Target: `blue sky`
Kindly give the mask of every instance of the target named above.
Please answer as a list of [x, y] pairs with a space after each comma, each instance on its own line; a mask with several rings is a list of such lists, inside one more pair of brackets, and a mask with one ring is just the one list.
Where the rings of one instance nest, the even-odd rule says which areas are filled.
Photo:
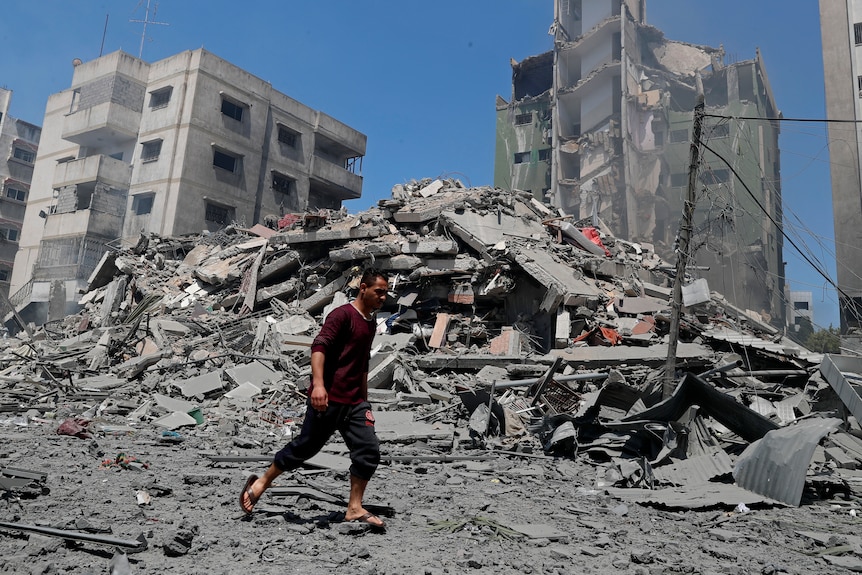
[[[351, 211], [360, 211], [389, 196], [393, 184], [426, 177], [452, 176], [472, 186], [493, 184], [495, 96], [511, 97], [510, 57], [519, 60], [551, 49], [552, 0], [438, 0], [429, 3], [412, 0], [319, 1], [271, 0], [162, 0], [151, 5], [150, 19], [169, 24], [148, 26], [142, 58], [152, 62], [187, 49], [204, 48], [266, 80], [277, 89], [366, 133], [369, 140], [363, 167], [363, 198], [347, 204]], [[741, 1], [647, 0], [647, 19], [670, 39], [718, 47], [723, 44], [730, 60], [750, 60], [759, 46], [778, 105], [785, 117], [822, 118], [825, 114], [818, 2], [795, 2], [791, 11], [786, 0]], [[4, 3], [0, 32], [0, 84], [14, 91], [11, 115], [40, 125], [48, 95], [69, 87], [74, 57], [85, 61], [98, 57], [108, 16], [103, 53], [121, 49], [137, 57], [141, 46], [142, 24], [129, 21], [145, 19], [146, 0], [34, 0]], [[782, 124], [782, 185], [789, 233], [834, 275], [833, 236], [827, 142], [822, 124]], [[814, 291], [815, 323], [838, 325], [836, 297], [821, 277], [786, 244], [787, 277], [794, 289]]]

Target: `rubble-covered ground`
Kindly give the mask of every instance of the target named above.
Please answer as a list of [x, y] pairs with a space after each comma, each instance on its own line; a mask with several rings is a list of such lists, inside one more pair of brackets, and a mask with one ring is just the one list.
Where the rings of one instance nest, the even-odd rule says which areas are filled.
[[[862, 370], [855, 357], [815, 355], [791, 342], [755, 314], [735, 307], [697, 282], [687, 285], [675, 373], [665, 377], [672, 269], [645, 245], [616, 240], [599, 227], [572, 221], [525, 197], [487, 188], [465, 189], [456, 181], [421, 181], [394, 188], [392, 198], [359, 215], [325, 212], [281, 218], [278, 231], [261, 226], [183, 238], [142, 237], [137, 245], [106, 255], [90, 279], [79, 314], [10, 336], [0, 350], [0, 573], [465, 573], [836, 573], [862, 570], [862, 539], [858, 534], [862, 404], [855, 386]], [[362, 268], [372, 265], [390, 276], [391, 297], [379, 315], [369, 380], [384, 460], [368, 489], [365, 503], [387, 520], [386, 534], [340, 520], [348, 485], [346, 449], [337, 437], [301, 471], [283, 475], [248, 517], [238, 508], [239, 491], [249, 473], [260, 473], [301, 425], [309, 368], [309, 345], [330, 308], [350, 300]]]

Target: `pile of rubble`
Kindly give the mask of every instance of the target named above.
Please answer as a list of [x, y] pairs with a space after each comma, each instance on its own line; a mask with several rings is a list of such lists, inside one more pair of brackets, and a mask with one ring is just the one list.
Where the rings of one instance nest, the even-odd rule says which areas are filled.
[[[288, 437], [300, 423], [310, 371], [310, 344], [328, 310], [347, 301], [364, 267], [376, 267], [390, 278], [390, 296], [380, 313], [368, 384], [386, 457], [440, 461], [478, 451], [514, 456], [586, 457], [596, 470], [596, 486], [621, 499], [656, 505], [695, 508], [780, 503], [798, 505], [806, 498], [857, 491], [862, 450], [862, 403], [852, 384], [862, 370], [851, 357], [815, 355], [788, 340], [753, 312], [738, 309], [697, 281], [686, 287], [674, 394], [663, 398], [672, 267], [658, 258], [649, 245], [621, 241], [588, 222], [575, 222], [525, 195], [488, 188], [465, 188], [457, 181], [427, 180], [394, 187], [392, 197], [357, 215], [328, 211], [282, 219], [278, 230], [259, 225], [192, 237], [144, 237], [133, 247], [106, 254], [91, 277], [78, 314], [4, 341], [0, 364], [0, 411], [8, 415], [3, 424], [50, 423], [69, 436], [116, 435], [147, 427], [163, 430], [164, 441], [211, 426], [236, 440], [210, 457], [212, 461], [266, 461], [268, 454], [248, 454], [259, 447], [235, 438], [237, 426], [250, 426]], [[12, 495], [41, 485], [33, 472], [0, 466], [0, 489]], [[323, 454], [309, 464], [342, 469], [345, 459]]]

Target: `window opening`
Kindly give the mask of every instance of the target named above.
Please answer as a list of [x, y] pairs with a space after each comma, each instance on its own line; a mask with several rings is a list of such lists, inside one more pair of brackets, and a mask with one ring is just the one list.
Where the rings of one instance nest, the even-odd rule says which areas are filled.
[[157, 160], [160, 154], [162, 143], [162, 139], [143, 143], [142, 146], [141, 160], [144, 162], [149, 162]]
[[151, 213], [154, 202], [154, 194], [140, 194], [133, 196], [132, 211], [135, 215], [143, 215]]
[[21, 148], [15, 146], [13, 153], [14, 158], [22, 161], [28, 163], [33, 163], [35, 159], [35, 153], [31, 151]]
[[226, 116], [230, 117], [238, 121], [242, 121], [243, 115], [244, 106], [240, 105], [229, 100], [225, 98], [222, 98], [221, 112]]
[[170, 100], [172, 93], [172, 86], [171, 86], [154, 91], [150, 93], [150, 109], [158, 109], [166, 107]]
[[213, 160], [213, 166], [232, 172], [236, 172], [237, 168], [237, 158], [231, 155], [214, 149]]
[[514, 154], [514, 163], [517, 164], [525, 163], [529, 163], [531, 158], [531, 154], [530, 150], [525, 152], [519, 152]]
[[296, 147], [298, 133], [284, 126], [280, 125], [278, 127], [278, 142], [286, 145], [292, 147]]

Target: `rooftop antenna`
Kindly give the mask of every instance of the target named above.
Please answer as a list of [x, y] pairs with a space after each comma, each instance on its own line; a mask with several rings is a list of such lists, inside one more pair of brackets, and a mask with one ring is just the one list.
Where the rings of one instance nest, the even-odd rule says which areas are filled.
[[[142, 59], [142, 55], [147, 27], [148, 24], [169, 25], [168, 23], [150, 20], [150, 14], [151, 0], [146, 0], [146, 5], [145, 18], [142, 20], [132, 19], [128, 20], [133, 23], [142, 23], [143, 27], [139, 52], [139, 59]], [[153, 17], [155, 18], [157, 12], [158, 4], [157, 2], [153, 7]], [[140, 8], [144, 0], [140, 0], [135, 10], [136, 11]]]

